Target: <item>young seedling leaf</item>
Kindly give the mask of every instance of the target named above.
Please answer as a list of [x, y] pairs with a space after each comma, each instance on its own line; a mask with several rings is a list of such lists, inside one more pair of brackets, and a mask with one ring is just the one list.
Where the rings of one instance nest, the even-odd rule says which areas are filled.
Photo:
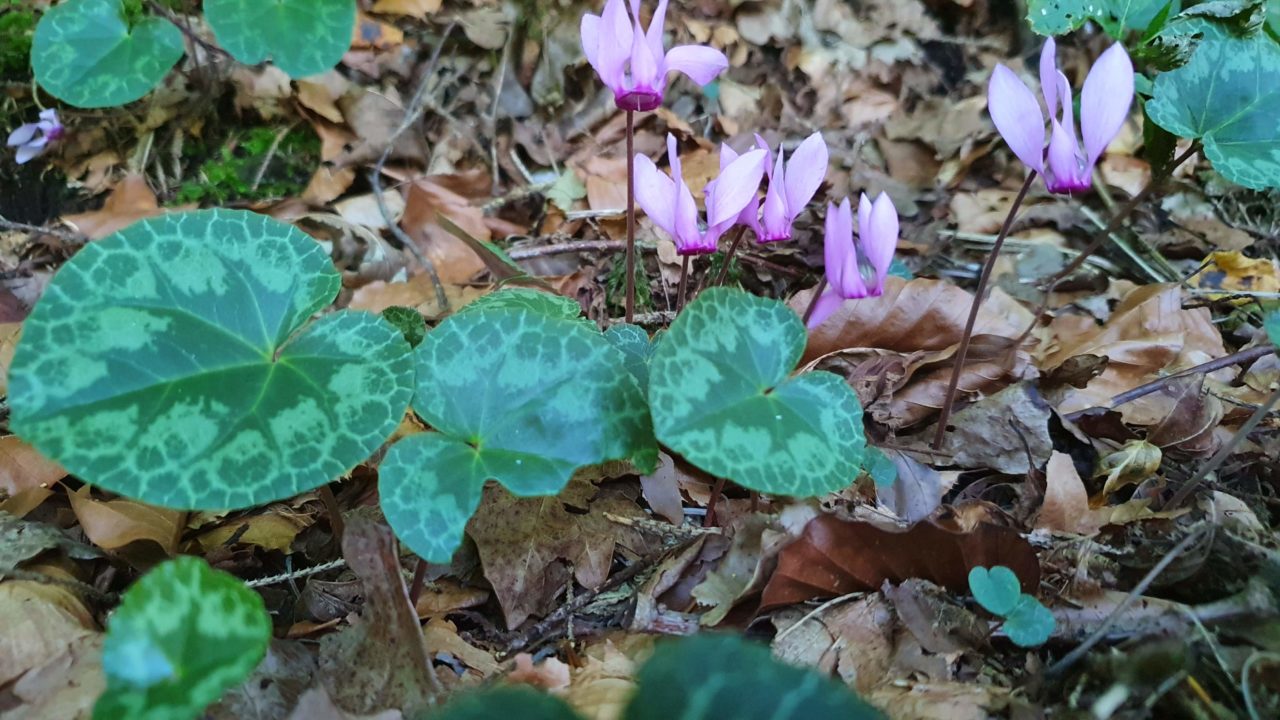
[[1156, 77], [1153, 97], [1145, 106], [1151, 120], [1178, 137], [1201, 139], [1206, 156], [1217, 170], [1230, 181], [1255, 189], [1280, 186], [1280, 87], [1272, 79], [1280, 75], [1280, 46], [1263, 32], [1247, 37], [1237, 37], [1218, 25], [1203, 20], [1178, 25], [1179, 33], [1203, 32], [1203, 37], [1187, 64]]
[[776, 660], [766, 647], [748, 642], [734, 636], [707, 634], [660, 644], [651, 658], [638, 672], [636, 693], [623, 716], [628, 720], [667, 720], [672, 717], [687, 720], [711, 720], [715, 718], [732, 718], [736, 720], [802, 720], [814, 718], [838, 718], [849, 720], [882, 718], [880, 713], [862, 701], [849, 689], [811, 670], [800, 669]]
[[642, 391], [647, 393], [649, 374], [649, 363], [653, 348], [648, 335], [641, 327], [630, 324], [617, 324], [609, 327], [604, 334], [606, 339], [623, 354], [627, 370], [635, 377]]
[[107, 688], [94, 707], [95, 720], [179, 720], [198, 717], [206, 706], [219, 699], [225, 691], [248, 676], [263, 657], [271, 636], [272, 625], [261, 597], [232, 575], [210, 568], [202, 559], [181, 555], [152, 569], [125, 592], [120, 606], [109, 619], [102, 655], [102, 666], [107, 678]]
[[349, 48], [356, 21], [356, 2], [352, 0], [205, 0], [203, 7], [206, 19], [213, 30], [220, 45], [242, 63], [255, 64], [269, 60], [291, 77], [298, 78], [325, 72], [335, 66]]
[[31, 60], [36, 82], [54, 96], [76, 107], [95, 108], [122, 105], [141, 98], [160, 83], [184, 53], [182, 34], [174, 25], [160, 18], [144, 17], [130, 27], [124, 16], [121, 0], [68, 0], [46, 9], [37, 26], [33, 38]]
[[1014, 608], [1022, 595], [1020, 581], [1010, 568], [998, 565], [989, 569], [982, 567], [975, 567], [970, 570], [968, 578], [970, 590], [979, 604], [989, 612], [1002, 617], [1008, 615]]
[[841, 377], [820, 371], [789, 378], [805, 347], [806, 332], [799, 318], [783, 303], [726, 287], [706, 290], [680, 314], [654, 352], [650, 366], [649, 398], [658, 440], [706, 472], [762, 492], [798, 496], [816, 496], [849, 486], [858, 476], [865, 448], [859, 400]]
[[416, 347], [425, 338], [426, 330], [424, 318], [418, 311], [410, 307], [398, 306], [392, 306], [384, 309], [380, 314], [384, 319], [399, 331], [411, 347]]
[[372, 313], [343, 311], [308, 320], [332, 302], [341, 283], [326, 253], [314, 240], [293, 227], [248, 211], [213, 210], [165, 215], [145, 220], [85, 247], [60, 269], [27, 321], [12, 364], [9, 385], [13, 431], [87, 482], [148, 503], [183, 509], [227, 509], [257, 505], [308, 491], [340, 476], [370, 455], [397, 427], [412, 393], [413, 358], [403, 337], [385, 321]]
[[1006, 617], [1003, 630], [1012, 642], [1021, 647], [1036, 647], [1047, 641], [1052, 634], [1056, 624], [1053, 614], [1031, 595], [1024, 594], [1019, 597], [1017, 604]]
[[496, 718], [518, 718], [522, 720], [582, 720], [565, 701], [524, 685], [503, 687], [474, 693], [464, 693], [449, 702], [438, 714], [430, 716], [434, 720], [492, 720]]
[[419, 555], [433, 562], [448, 562], [487, 479], [496, 479], [517, 496], [557, 495], [577, 468], [610, 460], [629, 459], [640, 468], [654, 468], [657, 450], [642, 393], [625, 366], [623, 356], [589, 323], [516, 301], [491, 300], [486, 307], [460, 312], [440, 324], [417, 348], [418, 387], [412, 404], [417, 413], [440, 433], [415, 435], [392, 446], [380, 469], [380, 497], [385, 514], [399, 537]]

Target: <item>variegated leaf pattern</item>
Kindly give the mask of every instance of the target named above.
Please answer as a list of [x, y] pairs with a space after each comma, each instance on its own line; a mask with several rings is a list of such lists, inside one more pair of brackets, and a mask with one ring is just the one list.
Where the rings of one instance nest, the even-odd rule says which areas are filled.
[[350, 46], [356, 19], [356, 0], [205, 0], [203, 5], [205, 16], [219, 43], [238, 60], [247, 64], [255, 64], [269, 60], [291, 77], [298, 78], [325, 72], [336, 65]]

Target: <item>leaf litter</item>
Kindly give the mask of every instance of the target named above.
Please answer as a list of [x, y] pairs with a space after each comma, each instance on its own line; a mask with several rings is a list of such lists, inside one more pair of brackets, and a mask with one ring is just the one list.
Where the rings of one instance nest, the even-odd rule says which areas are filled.
[[[904, 215], [903, 254], [914, 279], [889, 277], [883, 296], [845, 303], [809, 336], [802, 365], [843, 376], [863, 403], [868, 435], [893, 464], [896, 484], [884, 490], [867, 478], [810, 506], [724, 487], [673, 455], [648, 477], [623, 470], [574, 480], [560, 497], [524, 499], [490, 486], [453, 562], [412, 577], [416, 563], [368, 511], [376, 502], [376, 457], [334, 486], [343, 537], [316, 496], [223, 516], [168, 511], [97, 493], [13, 436], [0, 438], [0, 514], [5, 547], [0, 584], [0, 709], [14, 717], [87, 717], [102, 686], [100, 629], [118, 594], [160, 558], [192, 552], [259, 585], [280, 631], [259, 671], [209, 712], [214, 717], [396, 718], [462, 686], [524, 682], [565, 698], [586, 717], [620, 718], [656, 635], [731, 630], [770, 642], [775, 656], [839, 678], [893, 718], [1021, 716], [1026, 713], [1264, 716], [1280, 697], [1274, 662], [1280, 565], [1274, 521], [1280, 424], [1272, 413], [1210, 477], [1195, 503], [1165, 508], [1169, 493], [1200, 469], [1280, 383], [1274, 353], [1231, 362], [1233, 354], [1267, 346], [1260, 317], [1279, 288], [1273, 195], [1226, 187], [1196, 158], [1178, 171], [1178, 186], [1140, 214], [1125, 242], [1092, 259], [1070, 284], [1046, 295], [1036, 285], [1062, 267], [1100, 230], [1079, 205], [1034, 189], [999, 263], [960, 376], [961, 407], [947, 446], [929, 449], [979, 267], [1016, 193], [1020, 169], [1000, 146], [984, 108], [987, 69], [1022, 52], [1019, 24], [987, 2], [769, 2], [672, 2], [672, 28], [681, 41], [711, 42], [732, 64], [713, 94], [677, 81], [668, 110], [638, 116], [635, 150], [658, 160], [673, 132], [694, 195], [716, 172], [718, 138], [744, 148], [754, 130], [789, 149], [818, 129], [833, 149], [826, 194], [887, 191]], [[74, 138], [48, 158], [56, 202], [0, 192], [0, 216], [24, 218], [44, 231], [0, 229], [9, 339], [53, 272], [80, 247], [137, 220], [180, 208], [183, 183], [217, 183], [192, 147], [217, 148], [237, 131], [271, 122], [313, 133], [319, 151], [296, 179], [297, 196], [236, 201], [303, 226], [327, 247], [344, 276], [339, 306], [375, 310], [407, 305], [434, 322], [515, 277], [501, 255], [476, 253], [449, 225], [516, 258], [517, 268], [577, 302], [593, 321], [618, 317], [626, 178], [622, 118], [591, 78], [574, 39], [556, 31], [598, 7], [425, 0], [365, 2], [358, 39], [337, 70], [288, 84], [270, 68], [217, 72], [202, 64], [143, 118], [125, 112], [69, 116]], [[821, 221], [813, 210], [799, 217], [795, 243], [746, 247], [728, 270], [733, 281], [805, 312], [821, 267]], [[1012, 647], [968, 592], [968, 569], [1004, 565], [1051, 609], [1057, 625], [1050, 643], [1034, 653]], [[641, 217], [639, 255], [651, 270], [640, 296], [654, 330], [673, 307], [679, 260]], [[1152, 173], [1137, 127], [1128, 127], [1099, 168], [1111, 195], [1130, 197]], [[1062, 676], [1045, 669], [1100, 630], [1112, 648]], [[396, 135], [416, 84], [429, 72], [430, 88], [413, 131]], [[1060, 50], [1069, 77], [1101, 48], [1080, 37]], [[379, 204], [367, 177], [377, 166], [385, 194]], [[343, 559], [347, 567], [299, 573]], [[700, 527], [713, 505], [717, 527]], [[1171, 557], [1154, 582], [1143, 577]]]

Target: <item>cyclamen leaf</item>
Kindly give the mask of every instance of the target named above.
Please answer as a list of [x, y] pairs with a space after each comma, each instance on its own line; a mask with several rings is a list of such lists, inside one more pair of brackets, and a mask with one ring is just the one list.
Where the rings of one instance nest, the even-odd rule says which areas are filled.
[[1233, 182], [1255, 189], [1280, 186], [1280, 88], [1273, 79], [1280, 75], [1280, 47], [1263, 32], [1246, 38], [1236, 37], [1217, 25], [1201, 20], [1180, 25], [1179, 32], [1203, 32], [1204, 36], [1187, 63], [1156, 78], [1152, 98], [1145, 106], [1150, 119], [1176, 136], [1201, 139], [1206, 156], [1223, 176]]
[[459, 314], [487, 309], [504, 308], [524, 309], [556, 318], [587, 321], [582, 316], [581, 308], [576, 302], [563, 296], [526, 288], [511, 288], [489, 294], [476, 299], [459, 310]]
[[252, 506], [302, 493], [343, 475], [373, 452], [399, 424], [412, 392], [412, 356], [401, 334], [372, 313], [341, 311], [307, 322], [334, 299], [341, 281], [321, 246], [293, 227], [247, 211], [212, 210], [166, 215], [143, 221], [87, 246], [62, 267], [27, 320], [10, 371], [10, 396], [13, 431], [85, 481], [151, 504], [184, 509], [225, 509]]
[[1177, 12], [1181, 0], [1028, 0], [1027, 6], [1028, 10], [1027, 19], [1033, 31], [1044, 36], [1062, 35], [1077, 29], [1090, 20], [1095, 21], [1114, 37], [1119, 38], [1125, 30], [1143, 31], [1168, 5], [1173, 4], [1172, 12]]
[[1021, 647], [1035, 647], [1047, 641], [1056, 627], [1056, 621], [1052, 613], [1031, 595], [1022, 594], [1013, 610], [1006, 617], [1003, 629], [1005, 633], [1013, 643]]
[[982, 567], [974, 567], [970, 570], [968, 578], [970, 590], [979, 604], [988, 611], [998, 616], [1006, 616], [1014, 609], [1022, 595], [1020, 581], [1011, 569], [1005, 566], [998, 565], [989, 569]]
[[203, 5], [205, 17], [222, 47], [243, 63], [254, 64], [269, 60], [291, 77], [298, 78], [325, 72], [338, 64], [350, 46], [356, 19], [356, 3], [352, 0], [205, 0]]
[[182, 56], [184, 51], [182, 34], [174, 25], [160, 18], [144, 17], [131, 28], [125, 21], [121, 0], [67, 0], [46, 10], [37, 25], [32, 42], [32, 66], [37, 83], [57, 98], [77, 107], [94, 108], [122, 105], [141, 98], [159, 84]]
[[557, 495], [578, 467], [627, 458], [643, 469], [656, 465], [656, 448], [644, 400], [620, 353], [585, 320], [541, 312], [525, 302], [543, 303], [524, 293], [519, 298], [496, 299], [480, 309], [462, 311], [443, 322], [417, 347], [418, 387], [412, 405], [418, 414], [440, 432], [415, 435], [395, 443], [380, 466], [380, 496], [385, 515], [398, 536], [419, 555], [433, 562], [447, 562], [460, 541], [466, 522], [477, 506], [484, 482], [494, 478], [517, 496]]
[[630, 324], [617, 324], [609, 327], [603, 335], [624, 355], [627, 369], [636, 379], [642, 391], [647, 393], [649, 373], [649, 362], [653, 348], [649, 336], [641, 327]]
[[211, 568], [201, 559], [182, 555], [151, 570], [125, 592], [120, 606], [110, 618], [103, 647], [102, 666], [107, 678], [107, 688], [94, 707], [95, 720], [178, 720], [196, 717], [227, 690], [249, 675], [265, 654], [273, 627], [261, 597], [233, 576]]
[[733, 636], [708, 634], [659, 644], [652, 657], [637, 674], [637, 691], [624, 716], [628, 720], [667, 720], [672, 717], [687, 720], [711, 720], [715, 718], [732, 718], [736, 720], [804, 720], [820, 718], [840, 718], [844, 720], [867, 720], [883, 717], [879, 712], [862, 701], [849, 689], [813, 671], [787, 665], [774, 658], [766, 647]]
[[1280, 311], [1274, 311], [1265, 319], [1265, 328], [1272, 343], [1280, 347]]
[[726, 287], [706, 290], [681, 313], [654, 351], [650, 367], [649, 399], [658, 440], [705, 471], [761, 492], [798, 496], [815, 496], [845, 488], [857, 478], [865, 447], [858, 399], [842, 378], [823, 370], [789, 378], [806, 345], [806, 332], [798, 317], [783, 303]]
[[437, 715], [432, 715], [433, 720], [491, 720], [495, 718], [518, 718], [522, 720], [580, 720], [581, 716], [575, 713], [570, 706], [561, 699], [536, 690], [526, 685], [517, 685], [464, 694], [450, 700]]

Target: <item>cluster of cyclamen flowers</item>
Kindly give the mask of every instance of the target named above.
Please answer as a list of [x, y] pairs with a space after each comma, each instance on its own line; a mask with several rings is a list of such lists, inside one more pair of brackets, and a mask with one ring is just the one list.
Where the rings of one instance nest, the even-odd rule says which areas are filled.
[[[820, 133], [812, 134], [797, 147], [788, 162], [780, 146], [775, 160], [768, 144], [756, 134], [756, 148], [739, 154], [726, 144], [721, 145], [720, 172], [704, 189], [705, 222], [700, 222], [697, 204], [683, 177], [675, 136], [667, 134], [669, 177], [644, 155], [634, 155], [634, 200], [657, 226], [672, 238], [681, 256], [715, 253], [720, 238], [735, 225], [751, 229], [759, 243], [790, 240], [795, 219], [811, 201], [826, 175], [829, 151]], [[585, 56], [605, 84], [613, 91], [618, 108], [629, 112], [653, 110], [662, 103], [668, 72], [679, 71], [704, 86], [729, 67], [727, 58], [718, 50], [702, 46], [680, 46], [665, 51], [662, 35], [668, 0], [660, 0], [647, 29], [641, 27], [640, 0], [630, 0], [629, 12], [622, 0], [608, 0], [601, 16], [585, 14], [580, 25]], [[825, 239], [827, 287], [810, 314], [809, 327], [818, 325], [845, 300], [880, 295], [898, 237], [898, 217], [890, 199], [883, 194], [873, 203], [863, 194], [859, 206], [859, 242], [873, 277], [864, 280], [848, 199], [828, 209]], [[769, 181], [762, 201], [757, 195], [762, 178]]]

